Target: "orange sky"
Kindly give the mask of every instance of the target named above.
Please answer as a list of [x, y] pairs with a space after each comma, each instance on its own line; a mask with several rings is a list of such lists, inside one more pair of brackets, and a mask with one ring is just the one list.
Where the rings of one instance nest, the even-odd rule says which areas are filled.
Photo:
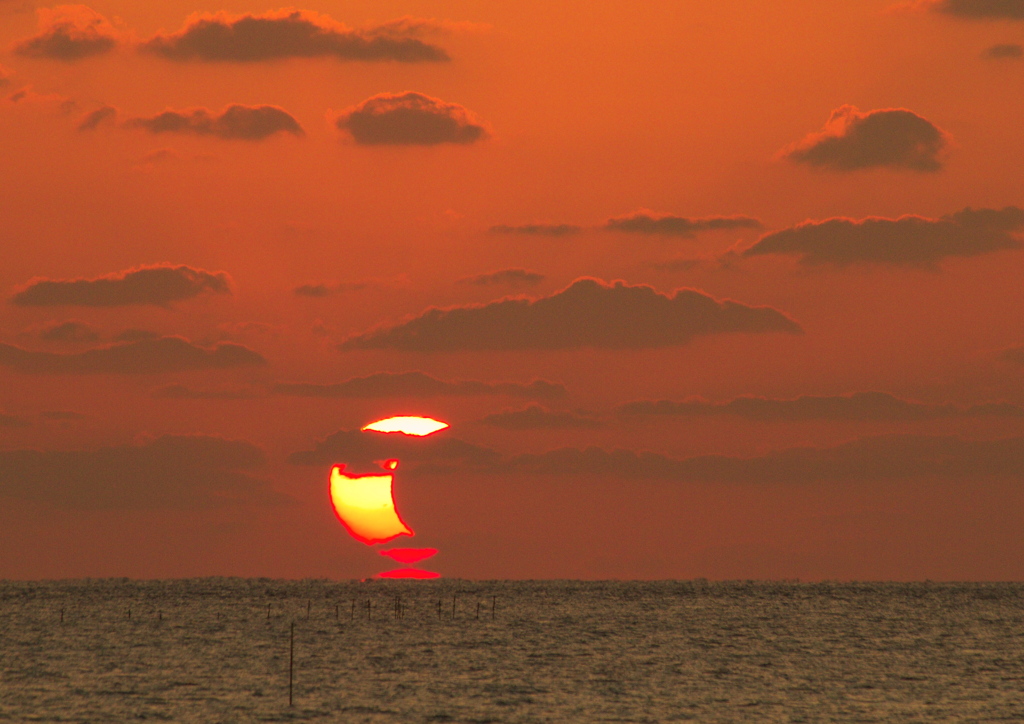
[[223, 575], [354, 578], [381, 571], [380, 556], [349, 538], [329, 509], [327, 479], [334, 455], [355, 454], [360, 426], [391, 414], [426, 414], [452, 423], [441, 447], [402, 448], [395, 486], [401, 513], [418, 535], [399, 543], [440, 549], [430, 566], [448, 576], [472, 578], [663, 578], [1018, 579], [1023, 575], [1024, 299], [1024, 199], [1020, 191], [1024, 7], [978, 0], [895, 3], [605, 2], [311, 1], [286, 12], [276, 5], [102, 2], [59, 8], [0, 0], [0, 290], [0, 578]]

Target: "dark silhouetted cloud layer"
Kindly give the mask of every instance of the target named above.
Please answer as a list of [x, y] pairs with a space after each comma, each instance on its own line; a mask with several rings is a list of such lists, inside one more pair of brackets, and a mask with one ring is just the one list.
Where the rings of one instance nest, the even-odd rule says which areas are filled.
[[785, 152], [786, 157], [796, 162], [836, 171], [852, 171], [861, 169], [882, 167], [908, 169], [920, 172], [935, 172], [942, 168], [940, 155], [947, 145], [948, 135], [932, 123], [911, 111], [903, 109], [884, 109], [862, 112], [853, 106], [847, 105], [834, 110], [823, 131], [809, 136]]
[[223, 13], [194, 15], [180, 32], [169, 34], [159, 34], [142, 45], [143, 51], [176, 61], [251, 62], [291, 58], [331, 57], [347, 61], [391, 61], [408, 62], [445, 61], [450, 59], [444, 50], [412, 36], [417, 30], [407, 18], [405, 24], [393, 23], [374, 29], [359, 31], [350, 29], [323, 15], [307, 11], [289, 9], [265, 14], [233, 16]]
[[231, 292], [230, 277], [224, 272], [211, 272], [186, 266], [157, 265], [140, 267], [93, 279], [54, 280], [42, 278], [32, 279], [12, 296], [11, 303], [22, 306], [70, 306], [107, 307], [141, 305], [163, 305], [195, 297], [205, 292], [227, 294]]
[[409, 145], [468, 144], [488, 138], [487, 130], [475, 115], [460, 105], [414, 92], [406, 92], [399, 94], [379, 94], [342, 113], [334, 122], [337, 128], [350, 134], [356, 143], [362, 145]]
[[229, 106], [218, 115], [204, 108], [191, 109], [182, 111], [168, 110], [149, 118], [135, 118], [125, 122], [127, 127], [140, 128], [155, 134], [172, 133], [206, 136], [229, 140], [260, 141], [279, 133], [288, 133], [298, 137], [304, 136], [304, 132], [297, 120], [283, 109], [271, 105], [249, 106], [234, 104]]
[[498, 286], [502, 285], [515, 286], [530, 286], [538, 284], [546, 278], [543, 274], [525, 269], [519, 268], [512, 268], [484, 274], [462, 278], [456, 282], [460, 284], [482, 286]]
[[1001, 19], [1024, 20], [1024, 4], [1019, 0], [933, 0], [931, 7], [936, 11], [963, 18], [976, 19]]
[[911, 266], [931, 266], [948, 257], [970, 257], [1006, 249], [1019, 249], [1022, 243], [1016, 238], [1024, 229], [1024, 210], [1014, 207], [1008, 207], [1000, 210], [968, 208], [936, 219], [910, 215], [893, 219], [874, 217], [859, 220], [840, 218], [806, 222], [790, 228], [766, 234], [742, 254], [747, 257], [768, 254], [797, 256], [802, 263], [845, 265], [864, 262]]
[[594, 429], [604, 427], [603, 422], [591, 416], [569, 411], [560, 412], [547, 410], [539, 405], [534, 404], [520, 410], [502, 412], [489, 415], [480, 420], [481, 424], [487, 425], [507, 430], [554, 430], [577, 429]]
[[163, 436], [142, 445], [110, 447], [89, 451], [8, 450], [0, 452], [0, 497], [34, 501], [56, 508], [85, 509], [191, 509], [243, 504], [281, 504], [291, 500], [270, 489], [268, 482], [253, 476], [253, 471], [266, 463], [262, 451], [249, 442], [197, 435], [193, 436]]
[[98, 341], [99, 335], [89, 325], [73, 320], [64, 322], [54, 323], [45, 326], [39, 333], [39, 338], [45, 341], [74, 343], [93, 342]]
[[75, 61], [109, 52], [117, 46], [118, 39], [113, 27], [102, 15], [83, 5], [65, 5], [50, 9], [39, 9], [40, 33], [19, 42], [14, 47], [14, 52], [25, 57], [54, 59], [64, 61]]
[[844, 421], [909, 421], [953, 417], [989, 416], [1024, 417], [1024, 407], [1007, 403], [985, 403], [962, 408], [951, 405], [934, 405], [901, 399], [884, 392], [862, 392], [840, 396], [803, 396], [793, 399], [776, 399], [757, 397], [739, 397], [726, 402], [716, 403], [699, 400], [675, 401], [667, 400], [630, 402], [619, 407], [618, 412], [624, 415], [698, 417], [726, 414], [762, 421], [839, 420]]
[[646, 210], [639, 210], [631, 214], [612, 218], [607, 221], [604, 228], [613, 231], [692, 237], [702, 231], [745, 229], [759, 229], [763, 226], [759, 220], [744, 216], [722, 217], [690, 218], [666, 214], [660, 214]]
[[544, 236], [565, 236], [579, 233], [584, 229], [580, 226], [565, 224], [537, 224], [509, 225], [502, 224], [491, 226], [489, 231], [493, 233]]
[[306, 397], [365, 399], [393, 397], [415, 398], [499, 395], [537, 399], [555, 399], [567, 396], [565, 388], [560, 384], [539, 380], [526, 384], [508, 382], [492, 383], [471, 380], [443, 381], [421, 372], [392, 373], [382, 372], [365, 377], [354, 378], [337, 384], [281, 383], [274, 386], [274, 390], [277, 394]]
[[148, 374], [194, 370], [233, 368], [266, 364], [266, 360], [256, 352], [241, 345], [230, 343], [221, 343], [209, 348], [200, 347], [181, 337], [162, 337], [122, 343], [91, 349], [82, 352], [65, 354], [27, 350], [7, 344], [0, 344], [0, 365], [25, 373], [58, 374], [89, 374], [98, 373], [121, 374]]
[[554, 295], [534, 300], [519, 298], [501, 300], [484, 305], [429, 310], [411, 321], [352, 337], [341, 344], [341, 350], [384, 349], [428, 351], [598, 348], [632, 349], [661, 347], [685, 344], [696, 336], [728, 332], [801, 332], [799, 325], [786, 315], [770, 307], [753, 307], [729, 300], [719, 301], [699, 291], [681, 288], [669, 297], [645, 285], [632, 286], [622, 282], [606, 283], [597, 279], [583, 278]]
[[399, 459], [401, 464], [428, 462], [432, 464], [481, 466], [496, 465], [500, 462], [500, 454], [490, 449], [449, 437], [444, 432], [425, 437], [415, 437], [397, 433], [383, 433], [342, 430], [317, 443], [313, 450], [297, 452], [289, 456], [289, 462], [298, 465], [329, 465], [344, 463], [356, 472], [377, 469], [376, 460]]
[[987, 48], [983, 55], [988, 58], [993, 59], [1019, 59], [1024, 57], [1024, 46], [1017, 44], [997, 44]]

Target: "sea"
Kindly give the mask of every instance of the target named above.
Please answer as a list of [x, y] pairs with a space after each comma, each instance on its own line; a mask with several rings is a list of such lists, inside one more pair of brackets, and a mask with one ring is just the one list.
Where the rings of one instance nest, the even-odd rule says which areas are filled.
[[186, 580], [0, 581], [0, 721], [21, 722], [596, 722], [1024, 722], [1024, 583], [846, 583], [662, 581], [650, 582], [508, 581], [293, 581], [223, 578]]

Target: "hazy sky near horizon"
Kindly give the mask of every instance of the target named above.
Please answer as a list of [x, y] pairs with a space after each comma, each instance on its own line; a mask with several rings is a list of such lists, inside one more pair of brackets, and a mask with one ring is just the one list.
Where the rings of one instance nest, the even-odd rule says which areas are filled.
[[1024, 253], [1023, 140], [1024, 2], [983, 0], [791, 2], [365, 0], [278, 5], [115, 0], [66, 6], [0, 1], [0, 578], [238, 576], [356, 578], [386, 569], [386, 560], [348, 536], [332, 515], [326, 490], [332, 462], [368, 468], [392, 446], [357, 429], [389, 414], [431, 415], [452, 425], [427, 441], [398, 441], [397, 505], [417, 536], [394, 544], [438, 547], [430, 566], [446, 576], [473, 578], [583, 578], [1020, 579], [1024, 574]]

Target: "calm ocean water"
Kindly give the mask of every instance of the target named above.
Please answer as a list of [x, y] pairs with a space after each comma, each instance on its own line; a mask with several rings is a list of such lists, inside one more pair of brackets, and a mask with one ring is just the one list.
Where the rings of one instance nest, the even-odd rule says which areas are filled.
[[[660, 582], [555, 582], [381, 581], [372, 583], [249, 579], [205, 579], [177, 581], [0, 582], [0, 721], [82, 722], [171, 721], [507, 722], [826, 721], [1024, 721], [1024, 584], [847, 584]], [[293, 706], [288, 705], [290, 631], [294, 621]]]

